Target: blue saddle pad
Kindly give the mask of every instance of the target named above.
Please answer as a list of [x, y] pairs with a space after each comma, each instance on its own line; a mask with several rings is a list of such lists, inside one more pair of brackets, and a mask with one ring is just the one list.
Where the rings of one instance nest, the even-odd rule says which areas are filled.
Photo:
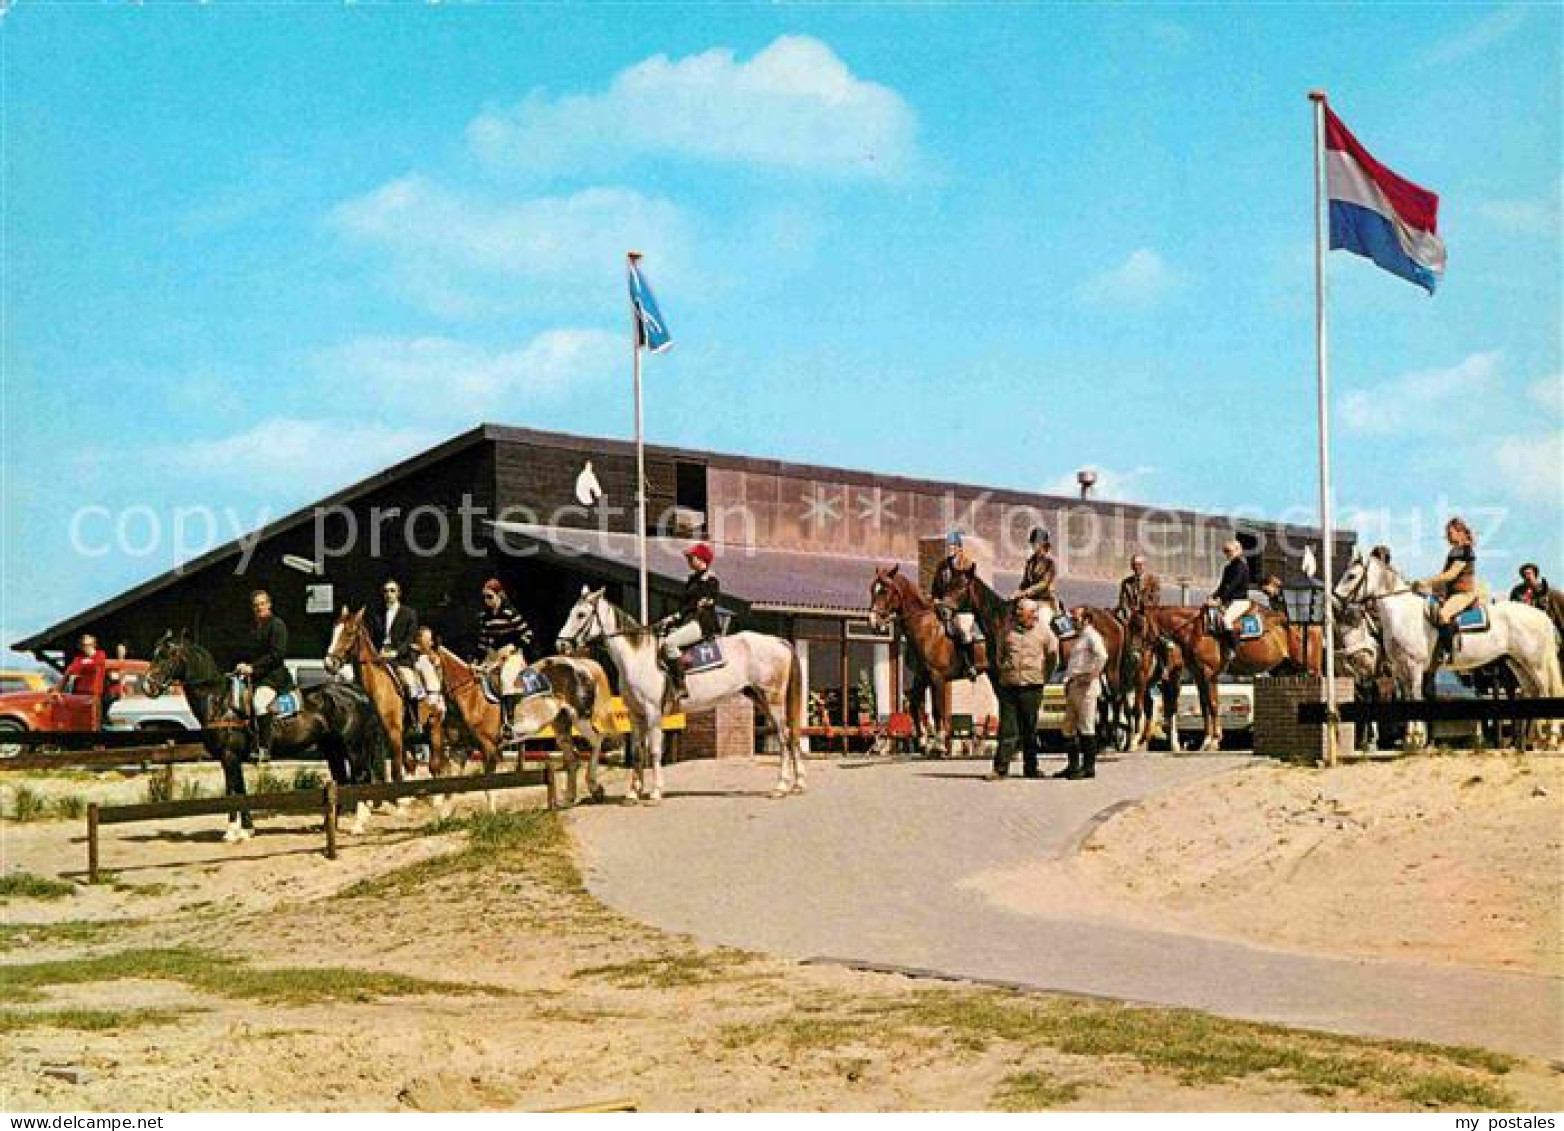
[[1238, 618], [1236, 625], [1237, 637], [1240, 641], [1246, 641], [1258, 639], [1265, 633], [1262, 618], [1255, 614], [1245, 614]]
[[1053, 618], [1051, 624], [1053, 632], [1060, 641], [1071, 639], [1078, 635], [1079, 629], [1073, 617], [1066, 612]]
[[518, 681], [518, 686], [522, 698], [530, 698], [542, 695], [552, 694], [553, 690], [552, 686], [547, 678], [542, 672], [532, 668], [526, 668], [521, 671]]
[[1462, 634], [1487, 631], [1491, 625], [1487, 606], [1480, 604], [1476, 604], [1457, 615], [1455, 622], [1457, 632]]
[[272, 704], [271, 713], [277, 718], [288, 718], [298, 713], [301, 708], [301, 701], [299, 693], [295, 690], [279, 694]]
[[720, 642], [717, 638], [706, 638], [684, 649], [680, 660], [686, 673], [698, 673], [722, 667], [726, 662]]

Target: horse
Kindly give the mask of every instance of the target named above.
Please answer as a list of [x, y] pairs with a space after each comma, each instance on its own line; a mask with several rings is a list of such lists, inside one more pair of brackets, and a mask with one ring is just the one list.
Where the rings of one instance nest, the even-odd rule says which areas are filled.
[[[963, 579], [945, 601], [955, 612], [973, 612], [988, 644], [982, 667], [994, 687], [999, 686], [999, 666], [1002, 643], [1008, 634], [1014, 619], [1015, 603], [1003, 598], [976, 574], [974, 569], [960, 575]], [[1045, 676], [1051, 676], [1061, 657], [1060, 644], [1050, 622], [1059, 610], [1054, 603], [1046, 601], [1038, 604], [1038, 624], [1045, 634]]]
[[[1381, 559], [1356, 554], [1332, 593], [1344, 607], [1362, 609], [1380, 642], [1401, 695], [1414, 701], [1422, 699], [1425, 674], [1432, 668], [1438, 633], [1424, 596]], [[1505, 601], [1486, 606], [1491, 626], [1486, 632], [1458, 635], [1447, 665], [1456, 672], [1473, 671], [1502, 659], [1514, 674], [1524, 698], [1564, 695], [1556, 632], [1550, 616], [1544, 611], [1519, 602]], [[1409, 725], [1408, 744], [1416, 747], [1426, 743], [1426, 729], [1420, 721]], [[1537, 728], [1551, 746], [1559, 743], [1558, 721]]]
[[[144, 682], [146, 693], [155, 697], [172, 684], [181, 684], [190, 709], [202, 726], [202, 743], [210, 757], [222, 763], [227, 796], [246, 795], [243, 763], [254, 747], [254, 725], [233, 701], [232, 678], [220, 670], [209, 652], [188, 637], [167, 632], [156, 643]], [[340, 785], [366, 783], [384, 778], [383, 747], [384, 736], [371, 703], [361, 692], [344, 684], [330, 683], [302, 693], [299, 712], [273, 721], [271, 753], [282, 758], [317, 746], [324, 754], [333, 780]], [[224, 841], [231, 843], [249, 839], [254, 834], [251, 813], [230, 814]], [[360, 802], [348, 832], [363, 833], [369, 807]]]
[[943, 739], [942, 747], [947, 758], [951, 751], [950, 723], [946, 707], [946, 687], [948, 683], [966, 678], [957, 648], [936, 611], [932, 599], [924, 595], [915, 582], [899, 573], [899, 563], [886, 568], [877, 566], [870, 588], [869, 622], [877, 631], [892, 622], [899, 624], [912, 660], [909, 697], [912, 709], [915, 742], [924, 751], [931, 736], [924, 728], [923, 703], [932, 691], [932, 714], [935, 734]]
[[1204, 724], [1204, 738], [1200, 750], [1219, 750], [1222, 738], [1217, 693], [1217, 678], [1225, 672], [1239, 676], [1270, 674], [1298, 668], [1318, 676], [1322, 661], [1319, 647], [1305, 657], [1304, 636], [1280, 614], [1255, 606], [1251, 612], [1262, 620], [1262, 635], [1256, 639], [1233, 644], [1213, 634], [1208, 627], [1208, 606], [1149, 606], [1144, 613], [1150, 632], [1170, 638], [1178, 645], [1184, 664], [1196, 681]]
[[[656, 633], [607, 600], [602, 589], [583, 588], [559, 633], [558, 650], [566, 655], [601, 640], [618, 672], [621, 691], [628, 708], [641, 753], [625, 800], [636, 803], [645, 787], [648, 761], [652, 778], [646, 800], [659, 804], [663, 790], [663, 734], [661, 725], [669, 682], [659, 657], [660, 641]], [[802, 667], [791, 645], [776, 637], [754, 632], [741, 632], [720, 638], [725, 661], [721, 667], [688, 673], [683, 710], [702, 710], [736, 694], [744, 694], [763, 709], [778, 737], [781, 751], [779, 777], [771, 795], [778, 798], [805, 791], [805, 773], [798, 741], [803, 709]]]
[[[404, 733], [408, 701], [391, 661], [381, 656], [366, 625], [363, 608], [355, 613], [344, 607], [335, 623], [325, 659], [327, 672], [335, 673], [351, 661], [361, 687], [375, 705], [390, 744], [393, 761], [393, 775], [397, 781], [416, 772], [417, 764], [408, 751]], [[447, 766], [442, 726], [428, 697], [416, 701], [416, 722], [428, 735], [431, 750], [429, 768], [431, 778], [443, 776]], [[433, 802], [438, 806], [442, 800], [434, 797]]]
[[[587, 773], [588, 794], [598, 802], [605, 796], [598, 776], [602, 749], [615, 735], [611, 688], [602, 666], [588, 658], [556, 656], [536, 661], [530, 668], [544, 676], [552, 689], [546, 693], [522, 698], [511, 725], [520, 760], [520, 743], [550, 725], [564, 758], [567, 777], [567, 804], [576, 802], [579, 752], [577, 737], [587, 741], [590, 751]], [[441, 645], [428, 654], [439, 670], [444, 690], [483, 753], [486, 772], [493, 772], [501, 755], [500, 732], [502, 721], [500, 707], [482, 688], [481, 678], [469, 664]]]

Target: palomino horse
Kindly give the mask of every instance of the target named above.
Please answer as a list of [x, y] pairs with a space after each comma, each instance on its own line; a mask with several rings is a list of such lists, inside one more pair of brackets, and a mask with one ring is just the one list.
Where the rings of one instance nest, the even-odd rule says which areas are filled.
[[[353, 613], [344, 607], [335, 624], [325, 660], [327, 672], [336, 673], [346, 663], [352, 663], [360, 685], [375, 705], [389, 740], [392, 754], [394, 777], [398, 780], [415, 772], [417, 765], [406, 745], [405, 727], [407, 699], [390, 661], [381, 656], [366, 625], [363, 608]], [[429, 769], [431, 777], [443, 776], [446, 766], [442, 728], [429, 699], [416, 702], [418, 725], [428, 733], [431, 750]]]
[[1206, 606], [1151, 606], [1144, 612], [1152, 634], [1168, 637], [1178, 646], [1185, 666], [1193, 675], [1199, 695], [1204, 725], [1203, 750], [1220, 750], [1222, 735], [1218, 702], [1217, 678], [1225, 671], [1235, 675], [1257, 675], [1299, 667], [1318, 676], [1323, 661], [1317, 646], [1304, 656], [1303, 636], [1279, 614], [1254, 606], [1253, 613], [1260, 618], [1264, 630], [1259, 638], [1233, 645], [1209, 632]]
[[[611, 688], [601, 664], [583, 657], [548, 657], [530, 666], [547, 679], [553, 691], [521, 699], [512, 723], [520, 759], [520, 743], [550, 725], [565, 760], [568, 804], [576, 803], [579, 758], [578, 737], [586, 741], [590, 751], [587, 774], [588, 794], [597, 801], [605, 795], [598, 777], [603, 746], [615, 736]], [[499, 705], [485, 693], [475, 670], [448, 649], [439, 645], [428, 653], [438, 667], [446, 696], [483, 753], [486, 772], [492, 772], [502, 754], [499, 738], [502, 719]]]
[[[1356, 555], [1333, 592], [1344, 605], [1363, 609], [1391, 668], [1400, 695], [1414, 701], [1422, 699], [1424, 674], [1431, 669], [1438, 631], [1429, 613], [1425, 597], [1405, 582], [1395, 570], [1377, 557]], [[1499, 660], [1505, 661], [1520, 684], [1521, 695], [1530, 698], [1564, 695], [1555, 629], [1547, 612], [1518, 602], [1504, 601], [1487, 606], [1490, 626], [1486, 632], [1460, 635], [1447, 665], [1456, 672], [1472, 671]], [[1408, 745], [1418, 746], [1426, 742], [1426, 730], [1420, 721], [1409, 725]], [[1559, 742], [1559, 725], [1556, 721], [1538, 729], [1551, 746]]]
[[[354, 688], [333, 682], [301, 694], [301, 708], [295, 715], [274, 720], [271, 749], [274, 756], [287, 757], [316, 747], [324, 754], [333, 780], [340, 784], [363, 784], [384, 776], [383, 733], [368, 698]], [[156, 643], [144, 685], [147, 695], [158, 696], [171, 684], [182, 684], [186, 701], [203, 729], [202, 742], [208, 754], [224, 766], [225, 792], [230, 796], [246, 795], [243, 764], [255, 744], [252, 724], [232, 702], [231, 678], [220, 671], [209, 652], [186, 637], [166, 633]], [[224, 841], [243, 841], [253, 834], [253, 819], [248, 811], [230, 816]], [[362, 833], [368, 814], [368, 806], [360, 802], [349, 832]]]
[[[618, 670], [621, 691], [627, 705], [641, 753], [626, 800], [638, 802], [649, 762], [652, 781], [646, 799], [655, 804], [662, 799], [663, 714], [668, 682], [659, 657], [660, 642], [656, 633], [607, 600], [602, 589], [583, 589], [559, 633], [559, 650], [567, 654], [601, 640]], [[765, 711], [778, 737], [781, 753], [778, 781], [771, 794], [776, 798], [805, 790], [805, 774], [798, 742], [803, 703], [802, 671], [796, 655], [787, 641], [756, 632], [742, 632], [720, 638], [725, 661], [722, 667], [687, 674], [687, 695], [681, 704], [683, 710], [701, 710], [739, 693], [747, 696]]]
[[946, 687], [948, 683], [965, 678], [958, 651], [935, 610], [934, 604], [910, 578], [900, 575], [898, 563], [888, 568], [877, 567], [870, 589], [870, 623], [878, 631], [891, 622], [898, 623], [914, 660], [909, 697], [913, 714], [916, 743], [922, 748], [931, 736], [925, 733], [922, 704], [932, 692], [932, 714], [935, 729], [947, 757], [951, 748], [949, 720], [946, 710]]

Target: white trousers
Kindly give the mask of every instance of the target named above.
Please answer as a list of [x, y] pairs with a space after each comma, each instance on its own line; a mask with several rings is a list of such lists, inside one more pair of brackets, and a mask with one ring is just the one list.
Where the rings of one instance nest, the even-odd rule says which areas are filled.
[[700, 641], [705, 635], [698, 622], [690, 621], [674, 629], [663, 638], [662, 647], [664, 656], [670, 659], [677, 659], [683, 649]]
[[1247, 599], [1237, 599], [1228, 603], [1222, 614], [1223, 623], [1228, 630], [1233, 630], [1239, 617], [1249, 612], [1252, 607], [1252, 602]]

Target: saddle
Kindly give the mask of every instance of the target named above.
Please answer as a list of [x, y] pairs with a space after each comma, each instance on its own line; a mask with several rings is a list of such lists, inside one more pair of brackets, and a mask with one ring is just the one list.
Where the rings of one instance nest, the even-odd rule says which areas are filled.
[[1072, 616], [1067, 611], [1054, 617], [1051, 622], [1052, 630], [1059, 641], [1063, 642], [1073, 638], [1079, 634], [1079, 627]]
[[529, 667], [521, 671], [518, 678], [518, 688], [521, 698], [528, 699], [543, 695], [549, 695], [553, 693], [553, 687], [548, 678], [542, 671]]
[[[1458, 614], [1451, 623], [1455, 634], [1462, 635], [1486, 632], [1492, 626], [1487, 606], [1479, 601]], [[1437, 596], [1430, 595], [1426, 600], [1426, 607], [1429, 618], [1433, 623], [1438, 624], [1438, 612], [1442, 602]]]
[[[250, 690], [247, 678], [233, 675], [230, 680], [230, 705], [243, 716], [254, 717], [253, 708], [253, 694]], [[295, 689], [277, 695], [267, 713], [276, 719], [285, 719], [298, 714], [302, 707], [302, 697], [299, 691]]]
[[719, 637], [708, 637], [689, 646], [681, 652], [679, 663], [686, 675], [695, 674], [720, 668], [726, 665], [726, 659]]

